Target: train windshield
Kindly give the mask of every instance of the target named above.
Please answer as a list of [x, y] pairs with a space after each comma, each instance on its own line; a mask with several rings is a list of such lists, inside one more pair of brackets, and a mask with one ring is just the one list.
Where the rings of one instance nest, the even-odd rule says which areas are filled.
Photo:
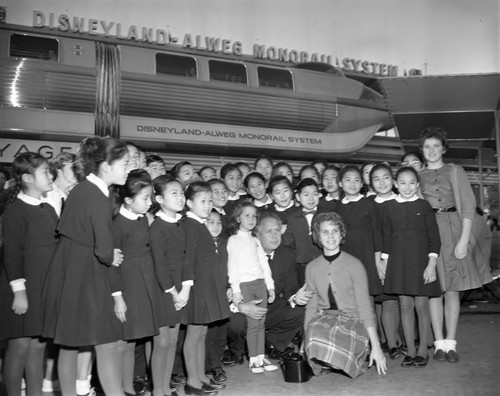
[[59, 53], [59, 45], [58, 40], [50, 38], [19, 34], [12, 34], [10, 40], [10, 57], [37, 59], [53, 61], [57, 62]]

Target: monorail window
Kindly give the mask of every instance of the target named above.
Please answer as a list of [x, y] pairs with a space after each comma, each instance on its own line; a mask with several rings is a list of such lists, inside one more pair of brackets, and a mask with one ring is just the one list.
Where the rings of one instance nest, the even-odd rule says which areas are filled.
[[246, 69], [244, 65], [239, 63], [225, 62], [221, 61], [209, 60], [210, 79], [213, 80], [230, 82], [246, 84], [247, 82]]
[[58, 59], [59, 42], [55, 39], [35, 36], [16, 34], [12, 34], [10, 41], [10, 57], [23, 58], [38, 59], [52, 61], [57, 61]]
[[197, 77], [197, 69], [196, 60], [191, 57], [167, 54], [163, 53], [156, 53], [156, 70], [157, 74], [164, 74], [181, 76], [195, 78]]
[[288, 89], [293, 89], [293, 83], [292, 76], [290, 71], [272, 68], [264, 67], [258, 67], [259, 86], [264, 87], [270, 87]]

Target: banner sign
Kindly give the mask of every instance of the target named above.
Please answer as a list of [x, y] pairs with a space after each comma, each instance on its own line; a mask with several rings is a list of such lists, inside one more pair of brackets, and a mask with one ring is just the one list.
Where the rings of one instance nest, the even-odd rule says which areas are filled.
[[15, 157], [19, 154], [29, 152], [34, 152], [40, 154], [49, 160], [52, 159], [60, 153], [65, 152], [76, 153], [80, 144], [76, 143], [61, 142], [49, 141], [22, 140], [10, 139], [0, 139], [0, 162], [5, 163], [12, 163]]

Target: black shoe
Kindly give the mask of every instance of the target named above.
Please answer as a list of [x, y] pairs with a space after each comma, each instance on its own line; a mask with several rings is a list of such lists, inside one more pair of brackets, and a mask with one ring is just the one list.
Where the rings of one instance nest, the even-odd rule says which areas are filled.
[[282, 358], [283, 354], [284, 353], [273, 346], [270, 346], [268, 349], [268, 356], [272, 359], [276, 360], [280, 360]]
[[137, 396], [141, 396], [145, 394], [148, 389], [149, 383], [147, 377], [140, 376], [136, 376], [133, 381], [133, 386], [135, 393]]
[[235, 365], [235, 357], [232, 352], [228, 349], [226, 349], [223, 354], [221, 359], [221, 363], [225, 366], [231, 367]]
[[177, 388], [185, 384], [186, 384], [187, 380], [184, 374], [172, 374], [170, 382], [170, 387], [173, 388]]
[[451, 350], [446, 353], [446, 361], [450, 363], [456, 363], [459, 361], [459, 357], [456, 351], [452, 350]]
[[400, 358], [402, 354], [400, 349], [399, 347], [395, 347], [390, 349], [389, 354], [390, 359], [394, 360]]
[[227, 386], [225, 384], [216, 382], [212, 379], [211, 378], [209, 383], [201, 383], [203, 384], [202, 389], [204, 390], [208, 387], [217, 390], [223, 389]]
[[244, 363], [244, 356], [238, 356], [240, 357], [236, 357], [234, 358], [235, 364], [236, 364], [240, 365]]
[[[204, 390], [200, 388], [197, 388], [193, 387], [186, 383], [184, 386], [184, 391], [186, 395], [196, 395], [200, 396], [205, 394]], [[217, 393], [216, 391], [215, 393]]]
[[222, 383], [228, 380], [222, 367], [216, 367], [206, 371], [205, 374], [210, 377], [217, 383]]
[[433, 359], [439, 362], [445, 362], [447, 359], [447, 355], [444, 350], [440, 349], [436, 349], [433, 356]]
[[171, 392], [170, 396], [179, 396], [176, 390], [172, 389]]
[[416, 356], [414, 359], [414, 366], [417, 367], [423, 367], [427, 366], [428, 361], [428, 357]]
[[415, 360], [414, 358], [406, 355], [401, 364], [402, 367], [410, 367], [414, 366]]

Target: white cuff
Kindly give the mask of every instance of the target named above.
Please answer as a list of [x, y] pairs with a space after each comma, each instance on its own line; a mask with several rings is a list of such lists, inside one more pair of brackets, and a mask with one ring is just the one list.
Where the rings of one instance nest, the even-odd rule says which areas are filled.
[[22, 290], [26, 290], [26, 286], [25, 285], [26, 279], [22, 278], [20, 278], [9, 282], [9, 283], [13, 292], [22, 291]]
[[169, 289], [165, 290], [165, 293], [170, 293], [175, 290], [175, 286], [173, 286]]
[[429, 257], [433, 257], [437, 258], [440, 256], [436, 253], [429, 253], [428, 257], [431, 258]]
[[295, 308], [296, 304], [297, 305], [295, 301], [296, 295], [297, 294], [295, 294], [291, 296], [288, 301], [289, 301], [289, 305], [290, 303], [291, 308]]
[[182, 285], [185, 286], [192, 286], [194, 285], [194, 281], [192, 280], [186, 280], [182, 282]]
[[389, 254], [385, 253], [381, 253], [381, 259], [386, 260], [389, 258]]
[[118, 296], [122, 296], [122, 291], [116, 291], [118, 292], [114, 292], [111, 294], [113, 297]]

